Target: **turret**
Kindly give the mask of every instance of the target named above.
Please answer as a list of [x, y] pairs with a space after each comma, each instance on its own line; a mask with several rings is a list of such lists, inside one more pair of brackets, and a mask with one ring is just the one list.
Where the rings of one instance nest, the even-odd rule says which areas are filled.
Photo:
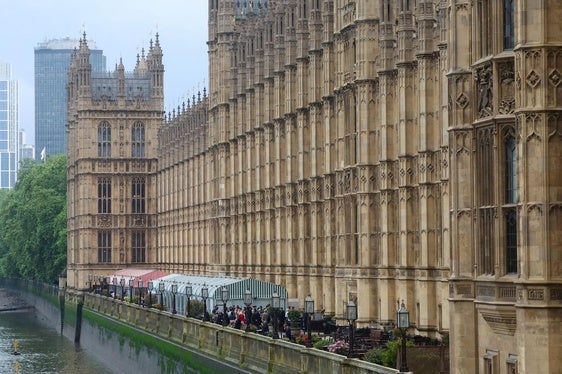
[[152, 40], [150, 42], [150, 48], [149, 53], [147, 58], [148, 68], [151, 75], [152, 91], [153, 89], [152, 96], [154, 98], [163, 98], [164, 69], [164, 66], [162, 62], [163, 53], [159, 43], [159, 36], [157, 32], [154, 46]]
[[125, 71], [123, 63], [122, 58], [120, 58], [120, 62], [116, 67], [116, 73], [118, 80], [118, 90], [117, 94], [119, 98], [124, 98], [126, 93], [125, 90]]
[[89, 61], [90, 51], [87, 42], [86, 38], [86, 34], [84, 31], [83, 37], [80, 41], [78, 52], [76, 56], [77, 60], [78, 86], [77, 88], [80, 95], [86, 97], [91, 96], [91, 73], [92, 69]]

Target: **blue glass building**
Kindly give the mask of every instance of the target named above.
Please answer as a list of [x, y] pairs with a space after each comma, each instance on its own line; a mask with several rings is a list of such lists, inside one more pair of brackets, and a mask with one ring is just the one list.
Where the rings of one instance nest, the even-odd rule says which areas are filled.
[[11, 71], [11, 64], [0, 62], [0, 188], [13, 188], [17, 177], [17, 173], [19, 149], [18, 145], [19, 141], [18, 102], [18, 88], [17, 81], [12, 80]]
[[[79, 40], [66, 38], [50, 40], [39, 44], [35, 49], [35, 147], [37, 155], [66, 154], [66, 118], [67, 104], [66, 95], [67, 73], [72, 55], [79, 46]], [[97, 50], [93, 41], [88, 41], [91, 47], [90, 62], [93, 72], [106, 72], [106, 58], [101, 50]]]

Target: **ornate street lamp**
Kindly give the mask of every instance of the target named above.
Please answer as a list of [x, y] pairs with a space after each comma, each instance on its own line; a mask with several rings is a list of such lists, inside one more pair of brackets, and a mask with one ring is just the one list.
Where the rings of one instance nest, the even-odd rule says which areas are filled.
[[138, 286], [139, 294], [138, 303], [140, 307], [142, 304], [142, 298], [143, 280], [140, 278], [138, 278]]
[[305, 312], [307, 315], [307, 326], [308, 340], [307, 345], [308, 347], [312, 347], [311, 323], [312, 315], [314, 312], [314, 301], [310, 294], [306, 296], [305, 301]]
[[223, 303], [223, 326], [228, 326], [229, 322], [227, 311], [226, 304], [229, 299], [229, 289], [223, 286], [221, 290], [221, 299]]
[[246, 327], [246, 331], [249, 331], [250, 326], [251, 314], [251, 305], [253, 300], [253, 296], [251, 290], [247, 288], [244, 294], [244, 304], [246, 305], [245, 316]]
[[172, 307], [172, 314], [177, 314], [176, 305], [176, 301], [175, 297], [177, 292], [177, 283], [175, 282], [173, 282], [171, 289], [172, 294], [173, 298]]
[[204, 312], [203, 321], [209, 321], [209, 316], [207, 310], [207, 306], [206, 301], [209, 296], [208, 289], [208, 287], [204, 284], [201, 290], [201, 296], [203, 300], [204, 304]]
[[160, 299], [160, 310], [163, 310], [163, 294], [165, 287], [165, 285], [163, 281], [160, 281], [159, 283]]
[[400, 372], [408, 372], [407, 360], [406, 355], [406, 331], [410, 326], [409, 315], [409, 311], [405, 307], [404, 301], [402, 301], [401, 306], [397, 312], [397, 327], [400, 329], [402, 337], [401, 352], [401, 359]]
[[357, 320], [357, 306], [353, 300], [349, 300], [347, 304], [346, 305], [346, 319], [348, 320], [349, 324], [349, 351], [348, 356], [351, 356], [353, 352], [354, 340], [354, 328], [355, 320]]
[[121, 290], [121, 301], [125, 300], [124, 299], [124, 292], [125, 280], [123, 276], [120, 280]]
[[186, 312], [185, 316], [188, 317], [189, 317], [190, 307], [190, 299], [193, 293], [193, 291], [192, 284], [188, 282], [185, 287], [185, 293], [187, 301], [186, 302]]
[[149, 299], [148, 304], [150, 308], [152, 307], [152, 303], [151, 296], [154, 288], [153, 283], [154, 282], [150, 279], [149, 278], [148, 285], [148, 291]]
[[130, 278], [128, 284], [129, 282], [129, 288], [130, 298], [129, 302], [131, 303], [133, 302], [134, 286], [134, 279], [132, 278]]
[[272, 293], [272, 300], [271, 305], [273, 316], [273, 329], [274, 327], [273, 339], [277, 339], [279, 338], [278, 334], [277, 323], [277, 316], [278, 310], [280, 306], [280, 297], [279, 295], [276, 291]]
[[115, 276], [112, 281], [114, 292], [114, 297], [112, 298], [116, 299], [117, 287], [117, 279]]

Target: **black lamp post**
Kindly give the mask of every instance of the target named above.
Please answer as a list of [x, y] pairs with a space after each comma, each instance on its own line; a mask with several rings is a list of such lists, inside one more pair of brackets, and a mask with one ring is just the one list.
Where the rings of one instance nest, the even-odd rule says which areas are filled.
[[229, 292], [228, 288], [223, 286], [221, 290], [221, 299], [223, 302], [223, 326], [228, 326], [229, 322], [229, 317], [228, 319], [226, 304], [229, 299]]
[[246, 305], [245, 316], [246, 327], [246, 331], [249, 331], [250, 325], [251, 315], [251, 311], [250, 307], [252, 303], [252, 297], [253, 299], [252, 293], [250, 289], [247, 289], [244, 294], [244, 304]]
[[307, 315], [307, 328], [308, 340], [307, 345], [308, 347], [312, 347], [311, 323], [312, 315], [314, 312], [314, 301], [310, 294], [305, 298], [305, 312]]
[[154, 288], [153, 283], [154, 282], [150, 279], [149, 278], [148, 285], [148, 293], [149, 297], [148, 304], [150, 308], [152, 307], [152, 303], [151, 296]]
[[129, 282], [129, 288], [130, 298], [129, 302], [131, 303], [133, 302], [134, 286], [134, 279], [132, 278], [130, 278], [128, 284]]
[[204, 284], [201, 290], [201, 296], [203, 300], [204, 304], [204, 312], [203, 321], [209, 321], [209, 316], [207, 310], [207, 306], [206, 301], [209, 296], [208, 291], [208, 287], [205, 285]]
[[353, 352], [354, 346], [354, 328], [355, 320], [357, 320], [357, 306], [353, 300], [349, 300], [347, 304], [346, 305], [346, 319], [348, 319], [350, 332], [349, 333], [349, 351], [348, 356], [351, 356]]
[[117, 279], [115, 276], [112, 281], [113, 286], [114, 290], [114, 297], [112, 298], [116, 299], [117, 289]]
[[125, 283], [125, 279], [123, 277], [120, 279], [121, 291], [121, 301], [124, 301], [124, 291]]
[[273, 328], [274, 330], [273, 335], [273, 339], [277, 339], [279, 338], [278, 334], [277, 321], [277, 316], [278, 310], [280, 306], [280, 297], [278, 293], [277, 292], [273, 292], [272, 296], [272, 300], [271, 304], [273, 321]]
[[140, 307], [142, 304], [142, 298], [143, 280], [140, 278], [138, 278], [138, 286], [139, 294], [138, 303]]
[[160, 299], [160, 310], [163, 310], [163, 294], [165, 287], [165, 286], [164, 282], [160, 281], [159, 283]]
[[397, 312], [397, 327], [400, 329], [402, 337], [401, 346], [401, 359], [400, 372], [408, 372], [407, 360], [406, 355], [406, 330], [410, 327], [409, 314], [408, 310], [405, 307], [404, 301], [402, 301], [401, 305]]
[[93, 291], [92, 290], [92, 281], [94, 277], [92, 274], [88, 274], [89, 288], [89, 292]]
[[177, 283], [174, 282], [172, 285], [171, 290], [173, 298], [172, 305], [172, 314], [177, 314], [176, 305], [176, 296], [175, 298], [177, 291]]
[[185, 316], [188, 317], [189, 317], [190, 309], [190, 299], [193, 293], [193, 289], [191, 283], [188, 282], [185, 287], [186, 303], [186, 311]]

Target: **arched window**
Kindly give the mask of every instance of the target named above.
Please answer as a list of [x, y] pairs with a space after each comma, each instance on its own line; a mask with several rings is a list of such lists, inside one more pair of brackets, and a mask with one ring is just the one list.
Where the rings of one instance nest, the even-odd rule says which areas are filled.
[[137, 178], [134, 178], [132, 182], [132, 214], [142, 214], [146, 212], [145, 207], [145, 202], [146, 198], [145, 191], [145, 179], [141, 177]]
[[98, 232], [98, 263], [111, 263], [111, 252], [112, 248], [111, 241], [112, 236], [111, 235], [111, 231], [106, 230], [102, 230]]
[[137, 158], [141, 157], [145, 157], [145, 130], [143, 122], [137, 122], [133, 125], [132, 132], [132, 157]]
[[517, 217], [516, 209], [507, 209], [505, 217], [505, 223], [506, 245], [505, 249], [506, 251], [506, 274], [512, 274], [517, 273]]
[[132, 250], [132, 260], [131, 258], [132, 263], [146, 263], [146, 236], [144, 231], [138, 231], [133, 231], [132, 236], [132, 244], [131, 242]]
[[505, 225], [505, 273], [510, 274], [517, 273], [517, 264], [518, 260], [517, 249], [517, 235], [518, 231], [517, 218], [517, 209], [512, 204], [517, 204], [517, 151], [515, 135], [512, 127], [506, 129], [504, 140], [504, 176], [505, 180], [504, 193], [505, 197], [504, 199], [506, 206], [504, 207]]
[[509, 204], [513, 204], [517, 202], [517, 156], [516, 143], [515, 138], [512, 131], [508, 131], [504, 139], [505, 169], [505, 203]]
[[98, 157], [111, 157], [111, 125], [107, 121], [103, 121], [98, 127]]
[[515, 44], [514, 29], [514, 0], [503, 0], [503, 29], [504, 33], [503, 38], [504, 42], [503, 44], [504, 50], [509, 50], [513, 49]]
[[98, 178], [98, 213], [107, 214], [111, 213], [111, 182], [110, 178]]

